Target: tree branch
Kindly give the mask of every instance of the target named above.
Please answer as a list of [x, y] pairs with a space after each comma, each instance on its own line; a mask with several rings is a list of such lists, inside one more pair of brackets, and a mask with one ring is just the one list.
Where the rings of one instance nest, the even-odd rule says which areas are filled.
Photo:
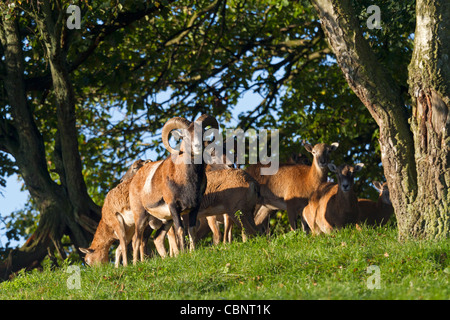
[[[94, 53], [97, 48], [105, 39], [109, 35], [132, 24], [132, 23], [141, 19], [148, 15], [154, 14], [155, 12], [160, 11], [162, 7], [151, 6], [149, 8], [135, 12], [120, 12], [117, 17], [109, 24], [97, 25], [92, 28], [90, 34], [85, 37], [88, 38], [92, 38], [91, 42], [85, 51], [81, 52], [74, 61], [70, 62], [67, 68], [69, 73], [73, 72], [75, 70], [81, 65]], [[49, 89], [52, 83], [51, 75], [50, 73], [43, 76], [28, 78], [26, 80], [26, 91], [41, 91], [44, 89]], [[168, 5], [174, 2], [174, 0], [167, 0]]]
[[196, 11], [188, 22], [186, 28], [182, 31], [180, 33], [177, 37], [171, 39], [165, 43], [165, 47], [170, 46], [174, 44], [177, 44], [189, 33], [190, 29], [194, 27], [194, 23], [197, 19], [200, 16], [210, 11], [211, 10], [218, 8], [220, 2], [219, 0], [215, 0], [215, 1], [205, 8], [199, 11]]
[[4, 59], [6, 68], [5, 87], [13, 120], [8, 124], [12, 127], [1, 130], [13, 132], [14, 141], [8, 137], [9, 148], [31, 195], [35, 201], [41, 213], [40, 223], [36, 231], [23, 247], [11, 252], [7, 260], [0, 264], [0, 279], [6, 279], [10, 273], [18, 270], [24, 267], [28, 267], [36, 261], [40, 261], [46, 254], [49, 241], [52, 237], [60, 237], [64, 224], [59, 223], [54, 212], [60, 214], [62, 209], [58, 205], [56, 199], [63, 202], [64, 196], [61, 188], [52, 181], [48, 172], [43, 139], [35, 123], [25, 91], [24, 74], [24, 64], [21, 40], [19, 34], [17, 20], [11, 16], [7, 17], [3, 11], [1, 15], [2, 23], [0, 27], [0, 38], [4, 51]]

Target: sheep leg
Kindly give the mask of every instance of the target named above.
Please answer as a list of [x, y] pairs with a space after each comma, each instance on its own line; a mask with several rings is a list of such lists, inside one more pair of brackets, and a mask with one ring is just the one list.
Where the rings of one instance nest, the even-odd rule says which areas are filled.
[[116, 249], [115, 256], [115, 268], [118, 268], [120, 264], [120, 260], [122, 255], [120, 244], [119, 245]]
[[[286, 200], [286, 204], [289, 222], [291, 227], [291, 230], [296, 230], [297, 228], [297, 221], [298, 215], [302, 213], [304, 208], [307, 204], [307, 201], [302, 199], [295, 199]], [[302, 214], [301, 221], [302, 225], [302, 229], [306, 232], [308, 232], [309, 228], [305, 220], [304, 221], [303, 216]]]
[[126, 239], [125, 222], [123, 219], [122, 215], [118, 212], [116, 212], [116, 217], [118, 224], [118, 229], [116, 232], [119, 239], [119, 245], [116, 250], [116, 256], [115, 267], [118, 268], [120, 263], [120, 259], [122, 256], [122, 262], [125, 267], [127, 266], [127, 243]]
[[210, 225], [209, 227], [209, 222], [207, 221], [208, 217], [205, 216], [200, 219], [198, 219], [198, 226], [196, 226], [196, 231], [197, 239], [201, 239], [205, 237], [211, 230]]
[[178, 248], [182, 251], [184, 251], [184, 232], [183, 225], [181, 219], [181, 211], [175, 203], [171, 203], [169, 206], [173, 221], [173, 225], [176, 236]]
[[139, 237], [137, 232], [136, 231], [133, 237], [132, 243], [133, 251], [133, 264], [135, 265], [137, 263], [138, 257], [138, 252], [140, 244]]
[[190, 242], [190, 251], [192, 251], [195, 249], [196, 239], [196, 229], [197, 217], [199, 209], [199, 206], [196, 207], [189, 212], [188, 227], [188, 231]]
[[127, 246], [125, 241], [120, 240], [119, 246], [118, 246], [116, 250], [116, 254], [115, 267], [118, 268], [120, 264], [120, 260], [122, 260], [122, 263], [125, 268], [128, 264], [127, 263], [127, 250], [126, 248]]
[[269, 224], [270, 218], [271, 215], [278, 211], [269, 208], [265, 206], [260, 206], [257, 210], [257, 212], [254, 219], [257, 229], [262, 232], [266, 231], [266, 234], [269, 234], [270, 230]]
[[232, 239], [232, 230], [233, 222], [231, 219], [229, 214], [224, 214], [224, 234], [223, 243], [231, 243]]
[[316, 223], [321, 232], [322, 232], [326, 234], [330, 234], [333, 230], [333, 228], [329, 223], [324, 216], [320, 215], [316, 217]]
[[162, 258], [164, 258], [167, 256], [167, 252], [165, 248], [164, 243], [165, 237], [168, 231], [172, 226], [172, 222], [167, 222], [158, 229], [155, 235], [155, 238], [154, 243], [158, 253], [159, 253]]
[[[303, 216], [302, 214], [301, 216], [302, 230], [307, 234], [309, 234], [310, 230], [309, 226], [304, 217]], [[300, 212], [301, 212], [304, 210], [302, 209]]]
[[258, 205], [255, 207], [255, 211], [254, 220], [256, 225], [259, 226], [263, 226], [265, 221], [266, 221], [272, 212], [274, 212], [274, 210], [270, 209], [267, 207], [263, 205]]
[[147, 222], [147, 218], [145, 214], [141, 214], [135, 222], [135, 233], [133, 237], [133, 264], [136, 264], [138, 259], [138, 254], [141, 253], [141, 261], [143, 261], [142, 248], [143, 235]]
[[315, 214], [315, 208], [310, 204], [303, 209], [303, 211], [302, 216], [306, 223], [308, 224], [309, 228], [312, 232], [314, 234], [318, 233], [315, 222], [316, 217]]
[[217, 221], [216, 216], [207, 216], [206, 218], [209, 226], [213, 234], [213, 241], [214, 245], [217, 245], [220, 241], [221, 236], [220, 231], [217, 225]]
[[169, 240], [170, 253], [169, 253], [171, 257], [177, 256], [179, 254], [179, 250], [178, 248], [175, 234], [174, 229], [172, 226], [168, 231], [167, 235]]

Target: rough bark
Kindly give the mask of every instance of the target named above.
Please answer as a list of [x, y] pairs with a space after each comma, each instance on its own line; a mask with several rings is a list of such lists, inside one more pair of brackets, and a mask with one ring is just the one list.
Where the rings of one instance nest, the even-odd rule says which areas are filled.
[[[411, 124], [398, 86], [389, 73], [377, 60], [368, 43], [364, 38], [350, 0], [335, 1], [331, 0], [312, 0], [320, 19], [323, 29], [339, 64], [350, 86], [367, 108], [380, 128], [380, 143], [383, 167], [397, 219], [400, 239], [415, 238], [437, 238], [449, 236], [448, 197], [448, 124], [448, 85], [449, 81], [448, 64], [448, 35], [450, 16], [448, 12], [448, 1], [417, 1], [417, 10], [418, 19], [415, 42], [415, 50], [410, 69], [411, 96], [416, 97], [417, 104]], [[422, 47], [431, 46], [435, 48], [434, 55], [424, 55]], [[427, 81], [417, 79], [414, 69], [419, 74], [427, 76]], [[425, 41], [422, 33], [428, 36]]]
[[11, 252], [8, 259], [0, 265], [0, 279], [6, 279], [10, 273], [31, 265], [35, 261], [40, 261], [47, 253], [47, 248], [52, 241], [59, 241], [62, 234], [62, 229], [55, 213], [63, 209], [60, 199], [64, 199], [63, 190], [55, 183], [51, 179], [47, 169], [43, 139], [35, 124], [26, 96], [24, 79], [23, 58], [17, 23], [12, 19], [6, 19], [2, 17], [2, 26], [0, 31], [1, 41], [5, 56], [6, 76], [4, 80], [8, 101], [12, 111], [13, 118], [8, 132], [4, 132], [6, 150], [12, 154], [31, 195], [36, 202], [41, 214], [41, 222], [38, 229], [22, 248]]
[[408, 218], [408, 227], [411, 236], [417, 237], [436, 238], [448, 237], [450, 230], [449, 206], [450, 202], [449, 192], [450, 184], [449, 155], [450, 139], [449, 135], [450, 123], [449, 111], [450, 103], [450, 3], [446, 1], [416, 0], [416, 24], [414, 50], [412, 59], [409, 66], [409, 91], [413, 101], [413, 115], [411, 119], [411, 127], [414, 134], [415, 158], [417, 165], [417, 183], [418, 187], [417, 198]]
[[92, 201], [87, 193], [86, 187], [82, 175], [80, 158], [78, 150], [73, 93], [68, 74], [65, 69], [63, 54], [57, 57], [52, 56], [52, 64], [57, 65], [52, 73], [55, 80], [55, 93], [58, 106], [58, 126], [60, 134], [61, 150], [65, 175], [60, 179], [66, 183], [58, 185], [50, 177], [45, 154], [44, 140], [37, 127], [27, 98], [24, 77], [24, 65], [21, 40], [17, 23], [14, 18], [8, 17], [3, 13], [0, 34], [2, 47], [4, 51], [6, 75], [4, 79], [8, 102], [13, 118], [6, 133], [3, 125], [1, 134], [5, 150], [14, 156], [15, 160], [26, 186], [37, 205], [40, 215], [40, 219], [38, 228], [22, 247], [11, 251], [7, 259], [0, 264], [0, 279], [7, 279], [11, 273], [15, 272], [25, 267], [36, 266], [48, 253], [49, 248], [60, 248], [61, 237], [65, 234], [70, 235], [73, 242], [78, 246], [87, 246], [92, 237], [101, 211]]

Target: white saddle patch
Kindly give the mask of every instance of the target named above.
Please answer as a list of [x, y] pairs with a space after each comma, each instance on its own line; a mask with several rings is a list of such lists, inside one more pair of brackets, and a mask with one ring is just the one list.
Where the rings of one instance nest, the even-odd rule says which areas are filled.
[[163, 161], [158, 161], [160, 162], [155, 162], [148, 174], [143, 188], [143, 191], [148, 194], [152, 192], [152, 180], [156, 170], [161, 165]]

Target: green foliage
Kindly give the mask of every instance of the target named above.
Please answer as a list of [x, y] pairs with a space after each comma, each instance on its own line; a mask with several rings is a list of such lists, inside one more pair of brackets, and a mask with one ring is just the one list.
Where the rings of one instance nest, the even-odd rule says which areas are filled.
[[[191, 253], [184, 253], [175, 258], [153, 258], [133, 266], [115, 269], [112, 264], [94, 268], [80, 266], [80, 289], [68, 289], [67, 281], [71, 275], [68, 271], [68, 262], [53, 270], [47, 263], [43, 271], [21, 272], [12, 280], [0, 284], [0, 299], [359, 299], [448, 299], [450, 295], [450, 259], [448, 255], [450, 244], [448, 240], [437, 242], [428, 241], [401, 243], [397, 241], [396, 230], [392, 228], [381, 228], [375, 229], [363, 227], [362, 231], [347, 229], [328, 235], [308, 236], [301, 232], [291, 232], [269, 238], [261, 237], [254, 238], [245, 243], [235, 242], [229, 245], [205, 246]], [[367, 283], [372, 274], [367, 271], [368, 266], [378, 266], [380, 271], [380, 289], [369, 289]]]

